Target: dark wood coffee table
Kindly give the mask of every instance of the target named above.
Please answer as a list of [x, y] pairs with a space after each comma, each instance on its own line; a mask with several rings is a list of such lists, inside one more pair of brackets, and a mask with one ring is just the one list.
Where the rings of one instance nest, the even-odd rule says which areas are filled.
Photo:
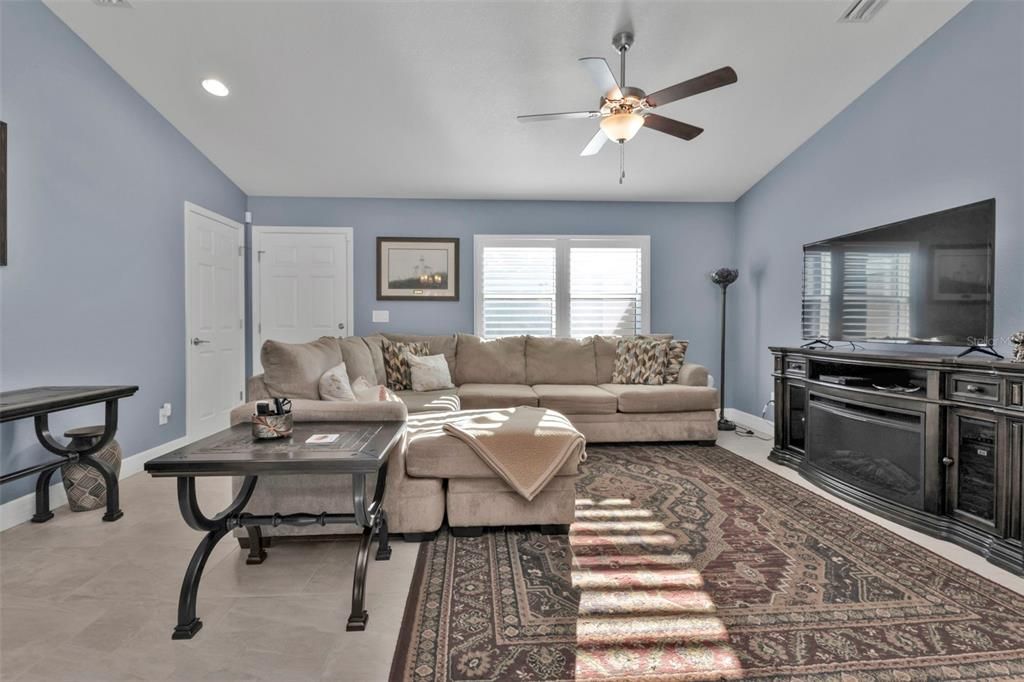
[[[400, 441], [405, 428], [404, 422], [309, 422], [296, 424], [291, 438], [268, 440], [254, 440], [249, 423], [236, 426], [152, 460], [144, 468], [154, 477], [176, 477], [179, 508], [188, 526], [206, 533], [193, 554], [184, 578], [179, 599], [178, 620], [171, 639], [191, 639], [203, 626], [196, 614], [197, 591], [205, 564], [216, 544], [234, 528], [246, 528], [250, 544], [247, 564], [261, 564], [267, 556], [262, 540], [261, 526], [355, 524], [363, 528], [354, 572], [351, 611], [346, 630], [364, 630], [369, 616], [363, 605], [370, 543], [374, 533], [378, 536], [377, 560], [388, 560], [391, 554], [385, 513], [381, 506], [386, 480], [388, 457]], [[256, 515], [243, 512], [261, 475], [317, 474], [351, 476], [353, 513], [312, 512]], [[195, 478], [201, 476], [236, 476], [244, 478], [239, 491], [227, 509], [212, 517], [204, 516], [197, 503]], [[309, 444], [305, 442], [312, 434], [339, 433], [339, 439], [332, 444]], [[376, 473], [377, 478], [372, 500], [366, 501], [366, 476]]]

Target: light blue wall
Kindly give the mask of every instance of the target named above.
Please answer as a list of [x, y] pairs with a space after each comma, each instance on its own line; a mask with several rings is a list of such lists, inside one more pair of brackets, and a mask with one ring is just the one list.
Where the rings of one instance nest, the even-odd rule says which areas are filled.
[[[139, 384], [138, 395], [122, 402], [119, 437], [128, 456], [185, 435], [184, 275], [183, 228], [184, 201], [189, 201], [241, 221], [246, 196], [39, 1], [24, 2], [0, 2], [0, 48], [3, 119], [9, 123], [9, 265], [0, 270], [0, 389], [59, 384]], [[35, 443], [30, 420], [4, 425], [0, 433], [3, 471], [11, 471], [50, 457]], [[96, 408], [65, 413], [52, 420], [53, 430], [102, 421], [102, 410]], [[35, 479], [24, 479], [0, 487], [3, 502], [31, 491]], [[170, 401], [176, 410], [169, 425], [157, 426], [157, 408]]]
[[[734, 205], [726, 203], [639, 203], [350, 199], [318, 199], [250, 197], [248, 205], [256, 225], [332, 226], [354, 228], [354, 279], [355, 333], [362, 335], [380, 331], [432, 333], [472, 332], [474, 327], [473, 288], [473, 234], [588, 234], [601, 235], [642, 234], [651, 236], [652, 331], [669, 332], [691, 341], [688, 357], [718, 372], [718, 288], [709, 282], [707, 274], [717, 267], [730, 264], [733, 240]], [[460, 300], [456, 302], [408, 301], [377, 301], [375, 285], [375, 245], [377, 236], [442, 236], [460, 238]], [[390, 310], [390, 322], [384, 325], [371, 322], [372, 309]]]
[[1024, 56], [1024, 2], [975, 0], [749, 191], [737, 203], [737, 261], [742, 277], [730, 291], [730, 360], [733, 406], [758, 415], [771, 390], [769, 345], [792, 345], [800, 343], [801, 261], [804, 243], [992, 197], [997, 200], [995, 334], [1002, 352], [1009, 350], [1008, 335], [1024, 326]]

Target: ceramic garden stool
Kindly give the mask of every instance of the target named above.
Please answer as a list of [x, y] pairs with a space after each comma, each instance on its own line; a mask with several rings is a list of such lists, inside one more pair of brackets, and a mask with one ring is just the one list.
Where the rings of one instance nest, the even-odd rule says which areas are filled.
[[[62, 464], [61, 473], [71, 510], [76, 512], [94, 510], [106, 506], [107, 489], [105, 481], [98, 471], [92, 467], [77, 463]], [[71, 448], [82, 449], [94, 443], [103, 435], [104, 425], [96, 425], [71, 429], [65, 432], [64, 437], [72, 439]], [[119, 476], [123, 451], [116, 440], [112, 440], [108, 446], [93, 456], [93, 459], [103, 461], [113, 470], [115, 477]]]

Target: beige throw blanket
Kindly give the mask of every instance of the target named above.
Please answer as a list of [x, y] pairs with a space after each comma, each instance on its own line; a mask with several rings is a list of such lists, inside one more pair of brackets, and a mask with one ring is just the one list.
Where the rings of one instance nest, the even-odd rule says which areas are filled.
[[582, 462], [585, 458], [585, 439], [562, 414], [543, 408], [517, 407], [481, 413], [447, 423], [443, 427], [446, 433], [463, 441], [472, 449], [511, 487], [525, 499], [532, 500], [547, 484], [571, 457], [577, 457]]

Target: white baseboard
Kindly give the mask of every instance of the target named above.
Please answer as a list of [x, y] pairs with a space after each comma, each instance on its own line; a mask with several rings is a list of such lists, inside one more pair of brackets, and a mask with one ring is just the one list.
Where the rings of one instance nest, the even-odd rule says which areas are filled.
[[[35, 491], [0, 505], [0, 532], [14, 526], [30, 520], [35, 512]], [[145, 463], [154, 458], [188, 444], [188, 437], [181, 437], [137, 454], [123, 459], [119, 476], [119, 480], [123, 480], [144, 470]], [[62, 482], [58, 482], [50, 486], [50, 505], [52, 510], [67, 504], [67, 496]]]
[[754, 415], [732, 408], [725, 408], [725, 418], [732, 421], [747, 427], [764, 435], [773, 436], [774, 432], [774, 423], [770, 421]]

